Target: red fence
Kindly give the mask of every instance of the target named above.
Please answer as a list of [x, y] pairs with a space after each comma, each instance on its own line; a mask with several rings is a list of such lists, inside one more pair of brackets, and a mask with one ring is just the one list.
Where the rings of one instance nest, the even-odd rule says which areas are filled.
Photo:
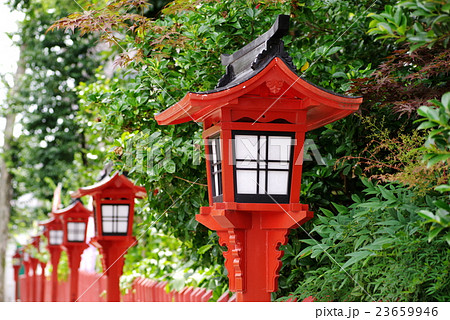
[[[167, 282], [160, 282], [148, 279], [137, 277], [132, 284], [132, 290], [122, 296], [122, 301], [127, 302], [207, 302], [212, 296], [212, 291], [204, 288], [185, 287], [180, 291], [173, 290], [169, 292], [166, 290]], [[79, 271], [79, 302], [104, 302], [106, 294], [106, 276], [101, 277], [100, 274], [91, 273]], [[39, 274], [34, 282], [33, 277], [28, 277], [21, 275], [19, 281], [21, 301], [43, 301], [47, 302], [51, 301], [51, 282], [50, 278], [46, 278], [42, 287], [42, 279]], [[59, 281], [58, 286], [57, 302], [63, 302], [69, 301], [69, 285], [68, 281]], [[230, 302], [235, 300], [235, 296], [229, 298], [228, 291], [217, 300], [223, 302]], [[42, 299], [42, 290], [44, 293], [44, 299]]]
[[[160, 282], [149, 279], [138, 277], [133, 282], [131, 290], [122, 296], [122, 301], [127, 302], [208, 302], [212, 296], [212, 291], [204, 288], [186, 287], [179, 291], [172, 290], [168, 292], [166, 289], [167, 285], [165, 281]], [[99, 274], [79, 271], [79, 302], [102, 302], [106, 301], [106, 277]], [[42, 279], [40, 275], [35, 278], [22, 275], [19, 280], [20, 292], [21, 301], [40, 301], [51, 302], [51, 296], [52, 284], [50, 278], [46, 278], [42, 287]], [[65, 302], [69, 301], [69, 285], [68, 281], [60, 281], [58, 284], [58, 289], [57, 302]], [[231, 296], [227, 290], [217, 301], [220, 302], [232, 302], [236, 301], [236, 295]], [[314, 297], [307, 297], [303, 302], [315, 301]], [[297, 299], [289, 299], [288, 301], [295, 302]], [[41, 298], [44, 294], [44, 299]]]
[[[81, 271], [79, 273], [79, 291], [80, 297], [78, 301], [83, 302], [99, 302], [106, 301], [103, 292], [106, 291], [106, 278], [102, 277], [98, 274]], [[23, 275], [19, 277], [20, 297], [20, 301], [40, 301], [49, 302], [51, 301], [52, 285], [50, 278], [46, 278], [42, 287], [42, 279], [40, 275], [37, 276], [35, 282], [33, 281], [33, 277], [27, 277]], [[58, 287], [57, 302], [65, 302], [69, 301], [69, 281], [58, 281]], [[44, 299], [42, 299], [43, 294], [44, 292]]]

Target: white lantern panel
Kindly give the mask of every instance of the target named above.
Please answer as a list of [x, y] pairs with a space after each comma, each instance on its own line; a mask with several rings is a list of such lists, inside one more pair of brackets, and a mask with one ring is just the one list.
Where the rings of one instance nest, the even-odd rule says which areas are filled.
[[236, 176], [237, 192], [241, 194], [255, 194], [257, 191], [257, 171], [255, 170], [236, 170]]
[[290, 155], [292, 143], [292, 138], [290, 137], [276, 136], [269, 136], [268, 156], [268, 160], [290, 161]]
[[212, 153], [212, 159], [213, 163], [217, 163], [218, 160], [217, 153], [216, 151], [218, 146], [217, 145], [217, 139], [213, 139], [212, 141], [211, 139]]
[[221, 150], [220, 152], [221, 142], [218, 136], [209, 138], [210, 148], [209, 147], [210, 158], [209, 163], [210, 161], [211, 177], [213, 190], [212, 191], [213, 198], [222, 196], [222, 175]]
[[265, 183], [266, 177], [266, 172], [262, 171], [259, 171], [259, 182], [258, 184], [259, 194], [265, 194], [267, 193], [266, 186], [266, 181]]
[[126, 235], [128, 230], [129, 209], [129, 205], [123, 204], [102, 204], [102, 228], [103, 234], [118, 235]]
[[291, 132], [254, 132], [237, 131], [233, 134], [234, 140], [234, 167], [236, 180], [235, 181], [235, 200], [238, 202], [250, 203], [254, 202], [267, 203], [275, 202], [288, 203], [289, 201], [290, 188], [289, 184], [291, 172], [292, 150], [295, 134]]
[[268, 165], [268, 169], [276, 169], [289, 170], [289, 162], [269, 162]]
[[105, 220], [105, 218], [112, 218], [113, 216], [113, 210], [114, 206], [112, 205], [102, 205], [102, 220]]
[[128, 219], [129, 209], [128, 205], [118, 205], [117, 207], [118, 213], [118, 217], [123, 219], [124, 218], [125, 218], [127, 223]]
[[244, 160], [246, 161], [237, 161], [236, 163], [236, 167], [238, 168], [255, 169], [257, 168], [257, 162], [252, 162], [248, 160]]
[[127, 231], [128, 221], [118, 221], [117, 224], [117, 228], [116, 232], [119, 233], [126, 233]]
[[[259, 159], [262, 160], [266, 160], [266, 155], [267, 141], [267, 137], [265, 136], [260, 136], [259, 139]], [[264, 163], [263, 161], [262, 163]]]
[[275, 195], [287, 195], [288, 193], [288, 188], [289, 172], [287, 171], [269, 171], [268, 174], [268, 179], [267, 188], [268, 194]]
[[103, 221], [102, 224], [103, 233], [113, 233], [113, 222], [111, 221]]
[[214, 196], [218, 196], [219, 194], [219, 189], [220, 191], [219, 184], [219, 175], [217, 174], [215, 174], [213, 175], [214, 179], [214, 187], [215, 192]]
[[49, 244], [52, 245], [61, 245], [63, 242], [63, 234], [64, 236], [63, 230], [50, 230], [49, 233]]
[[67, 240], [70, 242], [84, 242], [85, 240], [85, 234], [86, 224], [83, 222], [68, 222], [67, 225], [67, 232], [68, 232], [67, 236]]
[[235, 135], [235, 156], [237, 160], [256, 160], [258, 153], [258, 136], [254, 135]]

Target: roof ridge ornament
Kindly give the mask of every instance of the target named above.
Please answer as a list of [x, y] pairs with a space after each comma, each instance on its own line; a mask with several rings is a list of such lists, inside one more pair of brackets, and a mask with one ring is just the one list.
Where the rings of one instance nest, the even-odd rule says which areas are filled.
[[292, 59], [284, 48], [284, 44], [281, 38], [288, 34], [289, 28], [289, 15], [278, 15], [277, 19], [270, 29], [266, 32], [242, 48], [230, 55], [226, 54], [221, 54], [221, 59], [222, 65], [228, 66], [226, 72], [218, 82], [216, 89], [226, 86], [240, 76], [256, 70], [261, 69], [275, 57], [281, 58], [292, 71], [296, 72], [296, 68], [292, 62]]

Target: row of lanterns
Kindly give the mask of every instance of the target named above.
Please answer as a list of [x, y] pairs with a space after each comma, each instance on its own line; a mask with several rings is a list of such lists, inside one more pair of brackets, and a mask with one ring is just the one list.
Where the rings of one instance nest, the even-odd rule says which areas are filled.
[[[223, 253], [228, 274], [230, 291], [236, 292], [237, 301], [270, 301], [272, 292], [276, 291], [282, 253], [278, 248], [286, 243], [289, 230], [298, 227], [313, 217], [306, 204], [299, 203], [303, 162], [303, 148], [306, 132], [326, 125], [358, 110], [363, 98], [340, 95], [310, 83], [298, 75], [281, 39], [289, 30], [289, 16], [280, 15], [271, 29], [244, 47], [230, 55], [222, 55], [221, 59], [227, 70], [215, 89], [200, 93], [189, 92], [177, 103], [155, 116], [159, 125], [173, 125], [191, 121], [202, 122], [206, 154], [209, 206], [201, 208], [195, 219], [208, 228], [217, 232], [220, 244], [229, 248]], [[94, 199], [94, 214], [96, 225], [96, 237], [91, 241], [102, 253], [104, 267], [108, 276], [108, 301], [119, 301], [118, 279], [123, 265], [123, 254], [135, 241], [131, 234], [134, 209], [134, 198], [143, 196], [144, 190], [134, 185], [123, 176], [117, 174], [95, 186], [80, 189], [72, 196], [77, 197], [92, 195]], [[49, 249], [56, 256], [61, 244], [68, 251], [82, 250], [86, 227], [85, 220], [91, 213], [78, 202], [68, 208], [54, 213], [54, 217], [45, 224], [50, 242]], [[73, 267], [80, 262], [73, 257]]]
[[[83, 251], [88, 247], [86, 240], [86, 234], [89, 217], [93, 215], [95, 227], [95, 237], [90, 240], [91, 244], [98, 248], [102, 255], [102, 262], [107, 278], [107, 301], [120, 301], [119, 279], [122, 273], [124, 258], [127, 249], [135, 244], [136, 240], [132, 235], [132, 231], [134, 215], [134, 204], [135, 198], [142, 198], [146, 196], [145, 188], [135, 185], [123, 175], [118, 173], [104, 179], [95, 185], [80, 189], [71, 195], [74, 199], [73, 203], [64, 209], [56, 209], [54, 204], [50, 220], [39, 223], [45, 228], [43, 234], [48, 240], [47, 248], [50, 254], [50, 262], [53, 268], [52, 277], [52, 286], [51, 301], [57, 301], [58, 289], [57, 271], [62, 249], [67, 252], [70, 275], [70, 301], [76, 301], [79, 295], [78, 288], [78, 271]], [[17, 297], [17, 290], [18, 274], [22, 258], [26, 276], [32, 268], [33, 272], [32, 287], [36, 289], [36, 266], [29, 265], [37, 262], [37, 258], [31, 258], [29, 252], [24, 251], [22, 256], [18, 251], [13, 257], [13, 265], [15, 269], [16, 291]], [[93, 199], [93, 211], [88, 210], [82, 203], [80, 197], [91, 195]], [[38, 251], [40, 236], [34, 236], [32, 244]], [[31, 295], [27, 292], [27, 298], [35, 301], [35, 289]], [[41, 269], [45, 269], [44, 263]]]

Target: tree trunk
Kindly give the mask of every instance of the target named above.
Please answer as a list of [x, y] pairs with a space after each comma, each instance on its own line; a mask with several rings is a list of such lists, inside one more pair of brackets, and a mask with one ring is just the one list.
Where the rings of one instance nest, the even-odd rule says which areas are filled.
[[[4, 286], [5, 282], [5, 270], [6, 252], [8, 240], [8, 225], [10, 217], [12, 192], [11, 177], [6, 163], [11, 147], [11, 141], [13, 138], [13, 133], [16, 115], [14, 109], [10, 105], [9, 108], [4, 108], [6, 123], [4, 133], [4, 138], [3, 153], [0, 157], [0, 302], [5, 300], [5, 290]], [[14, 96], [19, 89], [20, 78], [24, 75], [25, 70], [22, 61], [22, 54], [14, 78], [14, 85], [10, 92], [10, 96]], [[21, 54], [23, 51], [21, 47]]]

